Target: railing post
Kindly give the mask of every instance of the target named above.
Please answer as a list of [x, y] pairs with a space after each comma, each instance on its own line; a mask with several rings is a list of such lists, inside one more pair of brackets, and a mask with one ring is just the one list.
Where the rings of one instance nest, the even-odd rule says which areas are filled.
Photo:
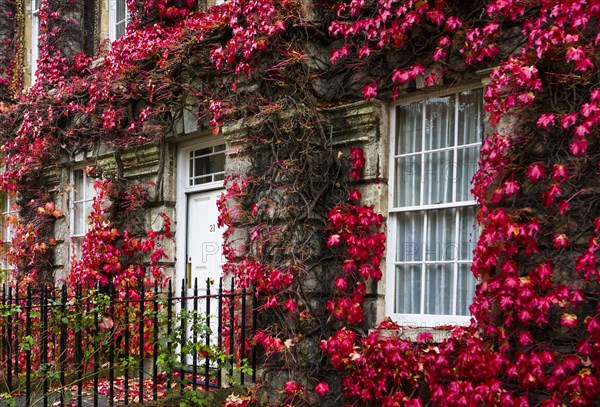
[[[207, 286], [206, 297], [206, 324], [210, 329], [210, 311], [211, 313], [210, 304], [210, 278], [207, 278], [206, 282]], [[209, 392], [210, 380], [210, 359], [208, 352], [205, 361], [205, 390]], [[210, 335], [207, 331], [206, 338], [206, 346], [208, 350], [210, 347]]]
[[154, 287], [153, 316], [154, 333], [153, 364], [153, 399], [156, 401], [158, 398], [158, 355], [159, 347], [158, 342], [159, 328], [158, 311], [159, 313], [158, 300], [158, 282], [155, 280]]
[[[255, 336], [257, 328], [257, 320], [258, 292], [255, 287], [253, 294], [252, 317], [252, 335]], [[252, 370], [252, 382], [255, 383], [256, 381], [256, 368], [257, 348], [255, 343], [252, 347], [252, 362], [251, 366]]]
[[65, 321], [67, 320], [66, 316], [67, 290], [66, 283], [63, 283], [62, 287], [61, 296], [61, 321], [59, 355], [60, 381], [60, 396], [61, 406], [65, 406], [65, 388], [66, 356], [67, 334], [67, 325]]
[[114, 326], [114, 311], [115, 293], [114, 286], [111, 280], [109, 283], [109, 317], [112, 323], [109, 332], [109, 352], [108, 356], [109, 368], [109, 406], [113, 407], [114, 403], [114, 335], [115, 331]]
[[[7, 382], [8, 392], [11, 393], [12, 391], [12, 361], [13, 357], [12, 346], [12, 313], [9, 313], [8, 319], [7, 334]], [[8, 286], [8, 310], [12, 309], [12, 287]]]
[[143, 404], [144, 400], [144, 336], [144, 332], [145, 294], [144, 279], [142, 276], [140, 279], [140, 305], [139, 328], [139, 364], [138, 368], [139, 380], [139, 403]]
[[193, 317], [193, 328], [192, 330], [194, 347], [193, 348], [193, 373], [192, 385], [194, 390], [196, 390], [197, 384], [197, 378], [198, 372], [197, 370], [198, 366], [198, 362], [197, 360], [198, 354], [196, 346], [197, 340], [197, 324], [198, 302], [198, 281], [197, 276], [194, 280], [194, 284]]
[[129, 379], [130, 367], [129, 363], [130, 345], [129, 306], [129, 283], [127, 283], [125, 289], [124, 312], [124, 324], [125, 328], [124, 337], [124, 358], [126, 365], [124, 371], [124, 404], [127, 405], [129, 404]]
[[180, 394], [183, 396], [185, 375], [186, 357], [184, 350], [187, 341], [186, 334], [187, 327], [186, 320], [186, 290], [187, 282], [184, 278], [182, 281], [181, 296], [180, 319], [180, 328], [181, 330], [180, 345]]
[[[99, 353], [100, 355], [98, 337], [99, 333], [99, 313], [98, 306], [97, 302], [93, 304], [94, 314], [93, 313], [94, 322], [94, 326], [93, 330], [94, 340], [93, 338], [94, 346], [93, 376], [94, 391], [93, 389], [93, 403], [94, 407], [98, 407], [99, 397], [98, 387], [99, 385]], [[96, 286], [96, 297], [100, 290], [99, 282]]]
[[84, 368], [83, 357], [83, 318], [82, 289], [81, 284], [76, 284], [76, 294], [77, 324], [78, 326], [75, 337], [76, 347], [77, 382], [77, 403], [78, 407], [82, 407], [83, 403], [83, 372]]
[[[242, 291], [241, 306], [241, 329], [240, 352], [240, 362], [243, 363], [245, 357], [246, 327], [246, 290], [244, 287]], [[245, 385], [245, 376], [244, 371], [242, 368], [240, 371], [240, 381], [241, 385]]]
[[[221, 351], [222, 347], [222, 333], [223, 325], [222, 327], [223, 319], [223, 314], [222, 310], [223, 304], [223, 293], [222, 288], [223, 280], [222, 276], [219, 280], [218, 295], [218, 322], [217, 335], [218, 347]], [[222, 385], [222, 371], [219, 365], [217, 372], [217, 385], [220, 389]]]
[[[14, 375], [18, 380], [19, 374], [19, 323], [18, 325], [19, 317], [17, 313], [15, 321], [17, 322], [14, 327], [14, 336], [15, 344], [13, 349], [14, 355]], [[17, 282], [15, 286], [15, 306], [20, 306], [19, 299], [19, 283]]]
[[235, 353], [234, 344], [235, 338], [234, 334], [235, 324], [235, 293], [234, 289], [235, 285], [234, 283], [234, 279], [232, 276], [231, 284], [231, 288], [229, 296], [230, 300], [230, 304], [229, 315], [230, 319], [229, 324], [229, 341], [230, 363], [230, 367], [229, 378], [233, 377], [234, 368], [235, 360]]
[[31, 287], [28, 283], [26, 293], [26, 308], [25, 312], [26, 320], [26, 326], [25, 331], [26, 339], [28, 342], [26, 352], [26, 398], [25, 403], [27, 407], [31, 406], [31, 348], [32, 344], [31, 331]]
[[[171, 281], [168, 282], [167, 305], [167, 351], [169, 356], [172, 355], [172, 350], [171, 337], [172, 331], [171, 327], [173, 322], [172, 319], [172, 301], [173, 297], [172, 290], [172, 285]], [[171, 376], [172, 372], [168, 372], [167, 381], [167, 388], [170, 392], [171, 386], [171, 381], [172, 383]]]
[[42, 389], [43, 393], [43, 407], [48, 407], [48, 394], [49, 390], [48, 373], [48, 368], [47, 364], [48, 360], [48, 312], [48, 305], [47, 288], [46, 284], [42, 284], [41, 295], [41, 302], [40, 306], [42, 323], [42, 346], [40, 352], [41, 367], [42, 365], [45, 370]]

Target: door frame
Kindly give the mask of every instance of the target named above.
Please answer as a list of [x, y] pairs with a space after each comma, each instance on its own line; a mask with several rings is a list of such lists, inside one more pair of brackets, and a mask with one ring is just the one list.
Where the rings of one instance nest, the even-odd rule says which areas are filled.
[[193, 140], [179, 144], [177, 149], [176, 186], [177, 190], [176, 197], [176, 205], [175, 209], [177, 222], [176, 223], [176, 264], [174, 276], [175, 282], [174, 286], [175, 290], [174, 295], [177, 296], [181, 293], [181, 277], [186, 276], [187, 256], [188, 202], [188, 195], [201, 192], [224, 189], [224, 181], [218, 181], [192, 186], [188, 186], [189, 170], [189, 152], [194, 150], [213, 146], [226, 143], [222, 136], [209, 136], [198, 140]]

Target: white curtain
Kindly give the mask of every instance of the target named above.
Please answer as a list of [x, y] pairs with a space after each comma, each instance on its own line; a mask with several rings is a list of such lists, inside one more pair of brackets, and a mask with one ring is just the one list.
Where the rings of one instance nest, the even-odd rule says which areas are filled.
[[397, 207], [403, 207], [419, 205], [420, 201], [422, 178], [422, 155], [417, 153], [422, 150], [423, 138], [423, 105], [418, 103], [398, 107], [397, 112], [397, 122], [398, 122], [395, 154], [401, 156], [396, 158], [395, 187], [395, 199], [394, 205]]
[[422, 267], [420, 264], [412, 265], [400, 265], [396, 266], [396, 293], [395, 312], [405, 314], [421, 314], [421, 294], [422, 272]]
[[482, 89], [478, 89], [462, 92], [459, 95], [458, 118], [458, 145], [462, 145], [482, 142], [483, 126], [483, 93]]

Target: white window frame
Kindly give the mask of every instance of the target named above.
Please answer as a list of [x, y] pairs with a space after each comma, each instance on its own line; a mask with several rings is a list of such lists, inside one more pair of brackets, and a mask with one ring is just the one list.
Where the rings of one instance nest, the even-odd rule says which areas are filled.
[[[200, 142], [197, 141], [182, 143], [179, 147], [177, 169], [178, 167], [178, 185], [178, 201], [181, 201], [180, 197], [184, 198], [186, 193], [191, 193], [215, 189], [220, 189], [224, 187], [224, 181], [220, 180], [194, 185], [190, 185], [189, 181], [190, 161], [190, 153], [194, 151], [221, 145], [225, 145], [225, 149], [223, 152], [227, 157], [227, 148], [226, 143], [223, 137], [217, 137], [211, 136], [210, 139], [206, 139]], [[224, 170], [223, 172], [211, 173], [212, 174], [225, 174]], [[221, 153], [217, 152], [209, 155]]]
[[[453, 95], [457, 95], [461, 92], [472, 90], [483, 89], [481, 82], [439, 91], [424, 93], [404, 98], [390, 106], [390, 134], [389, 175], [387, 234], [387, 238], [386, 285], [385, 291], [386, 301], [386, 314], [399, 324], [406, 326], [413, 326], [421, 328], [430, 328], [438, 326], [451, 324], [456, 325], [469, 325], [472, 316], [427, 314], [404, 314], [395, 312], [396, 290], [396, 264], [411, 264], [411, 262], [396, 262], [396, 248], [398, 236], [397, 231], [398, 218], [396, 214], [404, 212], [425, 211], [433, 209], [443, 209], [476, 206], [476, 200], [415, 206], [395, 207], [396, 148], [397, 128], [397, 107], [425, 101], [432, 98]], [[418, 264], [442, 264], [446, 263], [453, 264], [458, 261], [427, 261], [426, 257], [413, 263]], [[454, 298], [456, 298], [457, 286], [457, 271], [453, 275]], [[421, 307], [423, 307], [425, 289], [421, 288]], [[457, 150], [457, 144], [452, 144], [447, 150]], [[424, 287], [426, 279], [423, 273], [422, 287]], [[455, 134], [459, 121], [455, 119]], [[459, 109], [455, 109], [455, 118]], [[464, 144], [459, 147], [467, 146], [470, 144]], [[486, 130], [482, 127], [482, 133]], [[422, 183], [427, 180], [421, 179]], [[472, 260], [466, 263], [471, 264]]]
[[[117, 25], [124, 21], [125, 24], [125, 31], [127, 25], [129, 22], [129, 9], [128, 11], [126, 0], [108, 0], [109, 18], [109, 39], [111, 43], [120, 37], [117, 37]], [[124, 20], [117, 21], [117, 1], [123, 1], [125, 4], [125, 16]]]
[[[70, 245], [69, 243], [70, 254], [69, 258], [78, 260], [78, 245], [80, 246], [81, 242], [88, 231], [90, 226], [89, 219], [85, 219], [85, 211], [86, 203], [93, 204], [94, 197], [96, 196], [96, 192], [92, 185], [91, 191], [88, 191], [88, 181], [89, 177], [84, 166], [79, 166], [71, 169], [70, 174], [70, 183], [71, 185], [69, 210], [70, 214]], [[76, 213], [76, 203], [82, 203], [83, 213], [80, 215], [83, 216], [82, 222], [83, 228], [83, 233], [76, 233], [75, 228], [75, 222], [76, 218], [79, 214]], [[81, 171], [83, 175], [82, 181], [83, 185], [83, 191], [79, 194], [83, 199], [76, 199], [75, 171]]]
[[37, 3], [42, 0], [31, 0], [31, 16], [32, 14], [31, 23], [31, 45], [30, 54], [31, 62], [30, 60], [31, 72], [31, 84], [35, 83], [39, 56], [39, 44], [40, 26], [39, 7]]

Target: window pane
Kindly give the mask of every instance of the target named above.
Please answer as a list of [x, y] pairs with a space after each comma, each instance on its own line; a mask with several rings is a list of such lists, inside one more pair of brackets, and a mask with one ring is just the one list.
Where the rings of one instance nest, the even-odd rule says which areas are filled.
[[396, 252], [396, 261], [400, 262], [411, 261], [421, 261], [424, 241], [423, 236], [423, 226], [424, 216], [422, 212], [398, 213], [397, 233]]
[[194, 185], [200, 185], [206, 183], [212, 182], [212, 177], [209, 175], [210, 176], [194, 177], [191, 184]]
[[421, 289], [422, 271], [420, 265], [409, 265], [405, 266], [396, 266], [396, 285], [395, 312], [398, 313], [417, 314], [421, 313], [420, 307], [421, 297]]
[[10, 244], [8, 243], [3, 243], [2, 246], [0, 256], [1, 260], [0, 263], [0, 267], [4, 270], [9, 270], [13, 268], [11, 263], [8, 261], [7, 256], [8, 252], [10, 248]]
[[212, 153], [212, 148], [208, 147], [209, 148], [206, 148], [195, 150], [189, 153], [191, 157], [196, 157], [208, 155]]
[[223, 173], [225, 168], [225, 156], [224, 152], [212, 153], [212, 147], [191, 151], [190, 154], [190, 180], [189, 185], [197, 185], [220, 180], [213, 176], [213, 174], [220, 174], [223, 180], [221, 173]]
[[2, 199], [2, 215], [1, 219], [2, 223], [2, 241], [7, 242], [12, 240], [12, 232], [11, 221], [10, 219], [11, 215], [16, 215], [16, 209], [12, 208], [12, 200], [9, 195], [4, 195]]
[[425, 242], [425, 259], [429, 261], [443, 261], [456, 260], [457, 256], [457, 246], [455, 230], [456, 218], [456, 208], [427, 211], [427, 234]]
[[482, 89], [461, 92], [459, 96], [458, 119], [458, 143], [459, 145], [482, 142], [481, 137], [483, 133], [483, 93]]
[[9, 221], [6, 214], [3, 214], [2, 219], [2, 242], [6, 242], [10, 241], [12, 237], [10, 231]]
[[401, 154], [422, 151], [423, 133], [423, 118], [422, 114], [423, 106], [421, 102], [408, 105], [400, 106], [397, 109], [397, 119], [398, 125], [396, 143], [396, 155]]
[[84, 202], [78, 202], [74, 204], [74, 213], [73, 218], [74, 216], [73, 235], [81, 235], [85, 233], [84, 224], [85, 215], [84, 210]]
[[210, 157], [210, 168], [212, 173], [221, 172], [223, 172], [225, 168], [225, 154], [220, 153], [222, 154], [216, 154]]
[[423, 204], [437, 204], [453, 202], [453, 187], [455, 180], [453, 158], [454, 155], [451, 149], [446, 151], [425, 154], [425, 161], [424, 165], [425, 171], [423, 183], [425, 187], [423, 200]]
[[479, 150], [479, 146], [457, 150], [456, 183], [456, 200], [457, 202], [474, 200], [470, 191], [472, 187], [472, 180], [474, 175], [478, 168]]
[[85, 178], [86, 186], [85, 195], [85, 199], [88, 200], [92, 199], [95, 195], [95, 190], [94, 185], [96, 180], [95, 178], [86, 176]]
[[195, 158], [194, 161], [194, 177], [198, 177], [198, 176], [210, 174], [210, 160], [206, 157], [202, 157], [204, 158]]
[[477, 207], [473, 206], [460, 208], [459, 213], [460, 219], [459, 234], [460, 260], [473, 260], [473, 252], [476, 246], [479, 235], [479, 228], [475, 218], [477, 211]]
[[83, 238], [81, 237], [73, 237], [72, 240], [72, 246], [73, 252], [75, 259], [80, 259], [82, 254], [82, 242]]
[[84, 175], [83, 170], [79, 169], [80, 170], [75, 170], [73, 171], [74, 191], [74, 198], [76, 201], [84, 199]]
[[125, 34], [125, 22], [122, 22], [116, 25], [116, 38], [119, 38]]
[[425, 135], [425, 140], [426, 150], [430, 150], [454, 145], [454, 126], [455, 120], [454, 95], [434, 98], [426, 100]]
[[116, 0], [116, 22], [120, 22], [126, 18], [126, 0]]
[[450, 264], [435, 264], [431, 265], [426, 265], [425, 304], [424, 314], [452, 315], [452, 298], [454, 290], [453, 283], [453, 269], [454, 265]]
[[422, 178], [421, 159], [421, 155], [405, 157], [396, 159], [396, 165], [395, 182], [396, 186], [395, 191], [395, 198], [394, 207], [406, 207], [415, 206], [420, 204], [420, 198]]
[[12, 242], [14, 226], [15, 226], [11, 218], [17, 215], [15, 214], [17, 213], [11, 213], [13, 214], [8, 214], [3, 217], [2, 222], [3, 220], [2, 235], [2, 241], [5, 242]]
[[214, 146], [214, 152], [218, 152], [225, 151], [225, 144], [220, 144], [216, 146]]
[[458, 276], [457, 303], [456, 315], [469, 315], [469, 307], [475, 294], [476, 281], [470, 269], [471, 265], [469, 264], [459, 264]]
[[90, 216], [92, 209], [93, 201], [86, 201], [85, 204], [84, 225], [84, 230], [86, 233], [89, 228], [88, 229], [88, 225], [90, 225]]

